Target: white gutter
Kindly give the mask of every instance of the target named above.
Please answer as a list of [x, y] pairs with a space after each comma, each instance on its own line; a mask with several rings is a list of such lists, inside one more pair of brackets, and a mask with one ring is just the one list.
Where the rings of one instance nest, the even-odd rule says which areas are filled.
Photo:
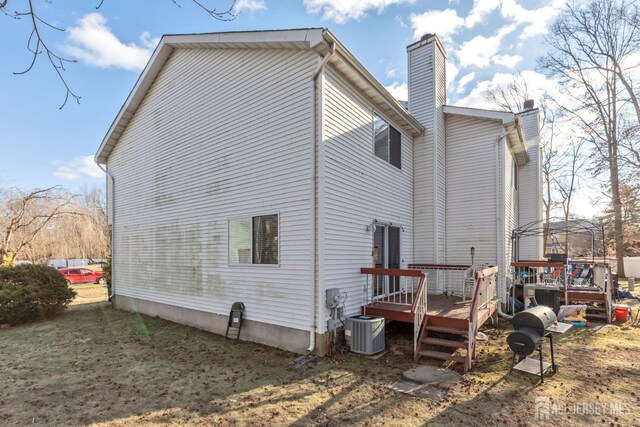
[[[115, 238], [114, 240], [115, 232], [115, 179], [113, 175], [106, 169], [96, 161], [96, 165], [111, 179], [111, 216], [112, 214], [111, 223], [111, 272], [110, 270], [111, 292], [108, 297], [110, 301], [115, 295], [115, 284], [113, 270], [114, 272], [114, 268]], [[108, 204], [107, 206], [107, 215], [108, 213]]]
[[317, 224], [316, 213], [316, 203], [318, 195], [316, 186], [317, 156], [316, 150], [318, 142], [317, 139], [317, 128], [316, 124], [317, 116], [316, 99], [317, 79], [320, 74], [331, 57], [335, 52], [335, 43], [331, 43], [329, 53], [326, 54], [314, 73], [311, 79], [312, 97], [312, 132], [311, 157], [313, 166], [311, 169], [311, 222], [313, 225], [311, 229], [311, 272], [313, 293], [312, 318], [309, 334], [309, 346], [307, 350], [309, 354], [314, 351], [316, 346], [317, 317], [319, 302], [318, 287], [316, 271], [316, 252], [317, 248], [316, 235], [316, 228]]

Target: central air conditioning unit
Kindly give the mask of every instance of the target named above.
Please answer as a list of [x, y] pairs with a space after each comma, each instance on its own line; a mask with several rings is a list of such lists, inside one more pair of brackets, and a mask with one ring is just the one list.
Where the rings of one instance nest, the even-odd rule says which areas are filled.
[[383, 351], [385, 347], [385, 319], [382, 317], [378, 317], [362, 315], [358, 315], [346, 319], [345, 330], [345, 337], [350, 351], [361, 354], [372, 355]]

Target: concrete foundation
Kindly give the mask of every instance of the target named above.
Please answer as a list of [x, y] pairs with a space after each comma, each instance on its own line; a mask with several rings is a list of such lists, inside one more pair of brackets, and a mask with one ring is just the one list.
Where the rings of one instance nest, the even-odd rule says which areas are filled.
[[[127, 311], [158, 317], [178, 323], [187, 325], [219, 334], [224, 335], [227, 326], [228, 316], [139, 299], [120, 295], [116, 295], [112, 301], [115, 308]], [[244, 319], [240, 336], [241, 340], [259, 343], [300, 354], [306, 354], [309, 344], [309, 331], [302, 330]], [[323, 356], [327, 354], [330, 342], [328, 335], [316, 334], [316, 349], [314, 353], [319, 356]]]

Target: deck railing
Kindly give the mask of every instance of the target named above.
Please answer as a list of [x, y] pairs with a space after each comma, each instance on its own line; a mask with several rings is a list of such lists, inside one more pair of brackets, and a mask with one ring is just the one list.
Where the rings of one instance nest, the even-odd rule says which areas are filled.
[[420, 336], [422, 324], [424, 322], [427, 312], [427, 303], [428, 305], [427, 296], [427, 275], [423, 274], [415, 294], [411, 310], [414, 316], [414, 358], [417, 354], [418, 350], [418, 341]]
[[424, 275], [421, 271], [416, 270], [398, 269], [372, 268], [361, 268], [361, 274], [366, 275], [366, 282], [364, 290], [365, 296], [365, 306], [377, 302], [412, 306], [414, 300], [414, 296]]
[[447, 295], [460, 297], [464, 300], [472, 298], [473, 288], [473, 273], [469, 274], [470, 265], [444, 264], [410, 264], [408, 268], [421, 270], [429, 275], [428, 293], [434, 295]]
[[471, 304], [468, 331], [468, 344], [465, 367], [465, 370], [470, 369], [475, 352], [476, 335], [479, 325], [479, 313], [481, 309], [485, 307], [493, 300], [497, 300], [497, 277], [498, 267], [491, 267], [486, 269], [475, 271], [475, 285], [474, 292]]

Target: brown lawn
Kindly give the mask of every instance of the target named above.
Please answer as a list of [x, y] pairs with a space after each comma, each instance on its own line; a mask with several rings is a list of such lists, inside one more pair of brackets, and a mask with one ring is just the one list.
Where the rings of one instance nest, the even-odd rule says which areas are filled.
[[[509, 355], [505, 342], [506, 330], [486, 330], [492, 341], [480, 347], [475, 368], [451, 388], [434, 388], [429, 398], [416, 398], [392, 391], [389, 387], [413, 363], [410, 354], [410, 329], [395, 324], [388, 327], [388, 352], [376, 359], [344, 353], [328, 358], [317, 359], [301, 367], [289, 365], [296, 355], [283, 351], [250, 343], [228, 340], [220, 336], [163, 320], [114, 310], [103, 302], [76, 305], [56, 319], [0, 330], [0, 425], [84, 425], [88, 424], [109, 425], [383, 425], [549, 425], [534, 419], [535, 398], [548, 398], [555, 415], [549, 420], [555, 425], [637, 425], [640, 406], [640, 326], [628, 325], [600, 331], [577, 328], [559, 340], [556, 348], [561, 371], [539, 386], [535, 377], [517, 373], [506, 377]], [[86, 286], [87, 293], [95, 296], [93, 287]]]

